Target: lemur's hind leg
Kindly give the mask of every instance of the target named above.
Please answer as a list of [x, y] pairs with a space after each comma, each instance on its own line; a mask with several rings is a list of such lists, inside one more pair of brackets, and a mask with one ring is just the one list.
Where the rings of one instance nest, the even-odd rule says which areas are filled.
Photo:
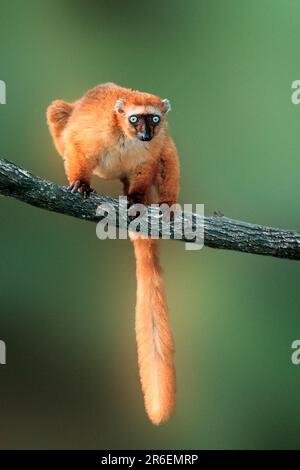
[[151, 202], [151, 188], [153, 183], [154, 173], [155, 166], [152, 160], [138, 166], [129, 174], [124, 182], [123, 182], [125, 194], [129, 197], [129, 202], [133, 203], [148, 204]]
[[[123, 190], [128, 199], [129, 207], [128, 211], [129, 215], [136, 216], [136, 210], [138, 210], [139, 215], [142, 216], [146, 213], [147, 209], [146, 205], [150, 204], [151, 202], [153, 176], [154, 166], [152, 161], [146, 163], [139, 166], [130, 174], [126, 177], [122, 178], [121, 181], [123, 184]], [[139, 206], [137, 209], [137, 203]]]
[[179, 187], [180, 171], [176, 148], [172, 141], [169, 141], [160, 156], [157, 165], [157, 170], [156, 170], [154, 183], [157, 190], [157, 202], [160, 206], [163, 215], [163, 219], [167, 222], [174, 219], [176, 212], [181, 210], [180, 206], [177, 202], [179, 191]]
[[178, 198], [179, 190], [179, 185], [180, 173], [179, 162], [175, 145], [172, 141], [168, 141], [160, 156], [157, 164], [157, 168], [154, 183], [156, 187], [158, 195], [158, 203], [161, 204], [165, 203], [170, 206], [176, 203]]

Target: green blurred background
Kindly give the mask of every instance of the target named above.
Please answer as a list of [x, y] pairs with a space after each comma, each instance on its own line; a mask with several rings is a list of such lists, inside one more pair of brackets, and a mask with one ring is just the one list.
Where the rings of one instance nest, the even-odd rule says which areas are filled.
[[[299, 263], [211, 249], [188, 252], [180, 242], [162, 241], [162, 258], [172, 326], [176, 344], [177, 408], [171, 421], [157, 429], [149, 423], [144, 412], [137, 370], [134, 331], [135, 284], [133, 251], [128, 241], [98, 241], [94, 225], [38, 209], [1, 197], [1, 229], [0, 287], [1, 293], [0, 338], [7, 343], [7, 365], [0, 367], [0, 448], [200, 449], [227, 448], [300, 448], [300, 366], [291, 365], [291, 342], [300, 337]], [[47, 179], [65, 184], [63, 165], [52, 144], [45, 121], [46, 106], [56, 97], [73, 101], [95, 84], [110, 81], [170, 98], [174, 110], [169, 115], [170, 128], [179, 149], [182, 169], [181, 203], [204, 203], [206, 215], [220, 209], [229, 217], [291, 229], [299, 229], [300, 107], [291, 104], [291, 82], [300, 78], [300, 5], [298, 0], [216, 0], [88, 1], [1, 0], [0, 55], [0, 78], [7, 83], [7, 106], [0, 106], [0, 155]], [[117, 182], [94, 181], [97, 191], [117, 195], [122, 189]]]

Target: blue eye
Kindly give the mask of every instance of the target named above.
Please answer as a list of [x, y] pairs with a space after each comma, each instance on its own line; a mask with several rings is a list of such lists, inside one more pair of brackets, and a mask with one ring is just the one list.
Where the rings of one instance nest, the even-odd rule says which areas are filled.
[[152, 118], [152, 122], [155, 124], [158, 124], [160, 121], [160, 117], [158, 115], [154, 115]]
[[135, 115], [131, 115], [129, 118], [130, 123], [134, 124], [138, 122], [138, 117]]

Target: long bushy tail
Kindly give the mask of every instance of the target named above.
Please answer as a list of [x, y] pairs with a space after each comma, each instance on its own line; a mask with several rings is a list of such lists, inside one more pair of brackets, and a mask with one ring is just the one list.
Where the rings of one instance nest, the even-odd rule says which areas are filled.
[[175, 376], [173, 364], [173, 340], [168, 321], [168, 314], [159, 260], [159, 249], [158, 240], [131, 237], [133, 242], [136, 260], [137, 290], [136, 317], [136, 333], [138, 357], [141, 384], [144, 395], [145, 408], [152, 423], [157, 425], [169, 418], [175, 405]]
[[66, 102], [62, 100], [55, 100], [50, 105], [47, 110], [47, 120], [51, 134], [53, 138], [56, 147], [60, 155], [63, 156], [64, 150], [63, 143], [61, 137], [62, 132], [66, 125], [70, 116], [72, 113], [74, 105]]

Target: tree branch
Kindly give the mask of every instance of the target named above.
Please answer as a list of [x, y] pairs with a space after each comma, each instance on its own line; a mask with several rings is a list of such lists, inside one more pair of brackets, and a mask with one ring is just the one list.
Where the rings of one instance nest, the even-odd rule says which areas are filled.
[[[23, 169], [6, 160], [0, 160], [0, 194], [18, 199], [31, 205], [51, 211], [57, 212], [92, 222], [99, 222], [103, 217], [96, 214], [97, 207], [104, 203], [114, 207], [118, 216], [115, 224], [121, 228], [127, 228], [132, 219], [126, 214], [125, 216], [118, 212], [118, 199], [92, 193], [88, 199], [82, 199], [79, 194], [73, 194], [65, 188], [35, 176]], [[273, 228], [248, 223], [221, 216], [202, 217], [200, 222], [204, 224], [204, 244], [209, 247], [225, 249], [297, 260], [300, 260], [300, 232]], [[184, 219], [188, 220], [190, 216], [192, 222], [182, 236], [181, 241], [190, 242], [196, 225], [200, 220], [200, 215], [184, 213]], [[148, 206], [148, 213], [151, 217], [151, 224], [157, 228], [160, 238], [162, 238], [161, 219], [156, 211]], [[148, 234], [149, 227], [147, 223], [141, 225], [140, 233]], [[170, 238], [174, 238], [173, 225]]]

